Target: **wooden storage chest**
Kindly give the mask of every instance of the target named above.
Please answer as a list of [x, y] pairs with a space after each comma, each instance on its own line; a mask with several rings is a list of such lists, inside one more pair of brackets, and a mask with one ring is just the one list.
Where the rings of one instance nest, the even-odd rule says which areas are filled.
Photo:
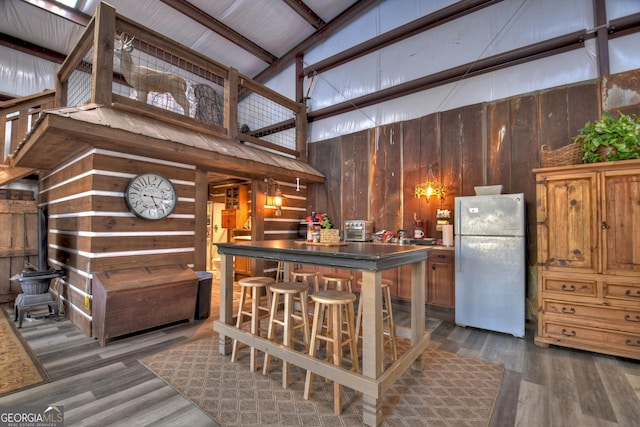
[[92, 336], [97, 337], [103, 347], [110, 339], [131, 333], [183, 320], [193, 321], [195, 312], [198, 283], [198, 274], [184, 265], [167, 265], [165, 266], [134, 268], [94, 273], [93, 285], [92, 319]]

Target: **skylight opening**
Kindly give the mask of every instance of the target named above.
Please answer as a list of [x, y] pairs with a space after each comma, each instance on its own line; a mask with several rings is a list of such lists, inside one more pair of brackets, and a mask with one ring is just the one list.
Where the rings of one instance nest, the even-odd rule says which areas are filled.
[[60, 3], [71, 8], [76, 8], [79, 0], [53, 0], [57, 3]]

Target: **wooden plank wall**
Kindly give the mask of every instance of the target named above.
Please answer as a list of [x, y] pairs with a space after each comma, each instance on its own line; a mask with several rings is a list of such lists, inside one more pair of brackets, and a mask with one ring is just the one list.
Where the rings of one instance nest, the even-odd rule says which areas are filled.
[[17, 295], [22, 292], [19, 281], [10, 281], [10, 277], [21, 272], [25, 267], [25, 261], [37, 267], [38, 261], [37, 205], [35, 200], [0, 200], [0, 226], [2, 231], [0, 235], [0, 303], [4, 303], [14, 301]]
[[[65, 310], [70, 319], [87, 334], [91, 336], [91, 307], [86, 305], [86, 297], [91, 297], [91, 280], [93, 272], [139, 267], [147, 267], [174, 264], [193, 266], [195, 262], [195, 226], [196, 170], [191, 166], [101, 150], [92, 150], [40, 179], [39, 203], [45, 206], [48, 219], [49, 263], [55, 268], [67, 270], [68, 274], [61, 292]], [[176, 187], [179, 199], [176, 209], [170, 217], [159, 221], [146, 221], [136, 217], [128, 211], [123, 197], [123, 193], [130, 179], [137, 174], [150, 171], [157, 172], [169, 177]]]
[[[540, 166], [539, 151], [544, 143], [555, 149], [570, 143], [572, 138], [587, 121], [597, 119], [600, 114], [600, 81], [589, 82], [532, 93], [490, 103], [472, 105], [433, 114], [413, 120], [384, 126], [309, 145], [309, 162], [326, 176], [326, 186], [312, 186], [309, 191], [309, 209], [329, 212], [333, 220], [339, 224], [353, 218], [374, 220], [376, 230], [412, 230], [414, 216], [428, 221], [428, 236], [441, 238], [441, 233], [435, 231], [435, 215], [438, 208], [453, 210], [455, 196], [475, 195], [474, 186], [502, 184], [504, 193], [524, 193], [527, 206], [528, 226], [528, 263], [535, 266], [535, 185], [531, 170]], [[447, 187], [447, 197], [441, 204], [434, 197], [428, 202], [423, 198], [415, 199], [414, 186], [426, 180], [429, 164], [438, 166], [438, 176]]]

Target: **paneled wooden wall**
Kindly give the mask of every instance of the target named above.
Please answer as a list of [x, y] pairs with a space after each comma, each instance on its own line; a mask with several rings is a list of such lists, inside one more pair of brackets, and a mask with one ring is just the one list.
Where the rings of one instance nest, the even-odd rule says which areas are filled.
[[[52, 267], [66, 270], [68, 274], [61, 292], [66, 313], [86, 334], [91, 335], [91, 280], [94, 272], [129, 268], [179, 264], [193, 266], [195, 261], [195, 223], [196, 171], [192, 166], [96, 149], [88, 152], [40, 179], [39, 203], [45, 207], [48, 219], [49, 260]], [[137, 174], [151, 171], [160, 173], [171, 179], [177, 190], [179, 200], [176, 209], [170, 217], [156, 221], [146, 221], [135, 216], [129, 212], [124, 201], [123, 193], [130, 179]]]
[[[20, 283], [16, 281], [10, 281], [11, 277], [25, 269], [25, 263], [38, 266], [38, 226], [37, 205], [36, 200], [0, 200], [0, 225], [1, 229], [0, 236], [0, 303], [14, 301], [17, 295], [22, 292]], [[33, 191], [30, 196], [33, 199]]]
[[[326, 175], [326, 185], [309, 188], [309, 209], [327, 211], [336, 224], [353, 218], [374, 220], [376, 230], [412, 230], [414, 217], [428, 221], [428, 236], [441, 238], [441, 234], [435, 231], [435, 218], [438, 207], [453, 211], [455, 196], [475, 195], [474, 186], [502, 184], [504, 193], [524, 193], [527, 206], [528, 224], [528, 263], [535, 266], [535, 190], [532, 169], [539, 167], [539, 150], [544, 143], [558, 148], [571, 142], [572, 138], [587, 121], [600, 118], [600, 81], [590, 82], [547, 90], [489, 103], [472, 105], [449, 111], [436, 113], [414, 120], [391, 124], [325, 141], [309, 144], [309, 162]], [[438, 167], [438, 176], [447, 187], [447, 196], [441, 204], [433, 197], [428, 203], [425, 198], [415, 199], [414, 186], [426, 180], [429, 164]]]

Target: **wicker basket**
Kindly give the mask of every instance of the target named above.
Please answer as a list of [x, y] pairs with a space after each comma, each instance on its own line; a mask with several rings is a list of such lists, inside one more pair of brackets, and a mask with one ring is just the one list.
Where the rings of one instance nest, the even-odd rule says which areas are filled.
[[578, 164], [582, 162], [583, 152], [580, 144], [575, 142], [555, 150], [552, 150], [548, 144], [543, 145], [540, 152], [541, 156], [541, 163], [542, 167], [564, 166]]
[[340, 239], [339, 233], [340, 229], [321, 229], [320, 232], [320, 243], [335, 243], [339, 242], [339, 237]]

